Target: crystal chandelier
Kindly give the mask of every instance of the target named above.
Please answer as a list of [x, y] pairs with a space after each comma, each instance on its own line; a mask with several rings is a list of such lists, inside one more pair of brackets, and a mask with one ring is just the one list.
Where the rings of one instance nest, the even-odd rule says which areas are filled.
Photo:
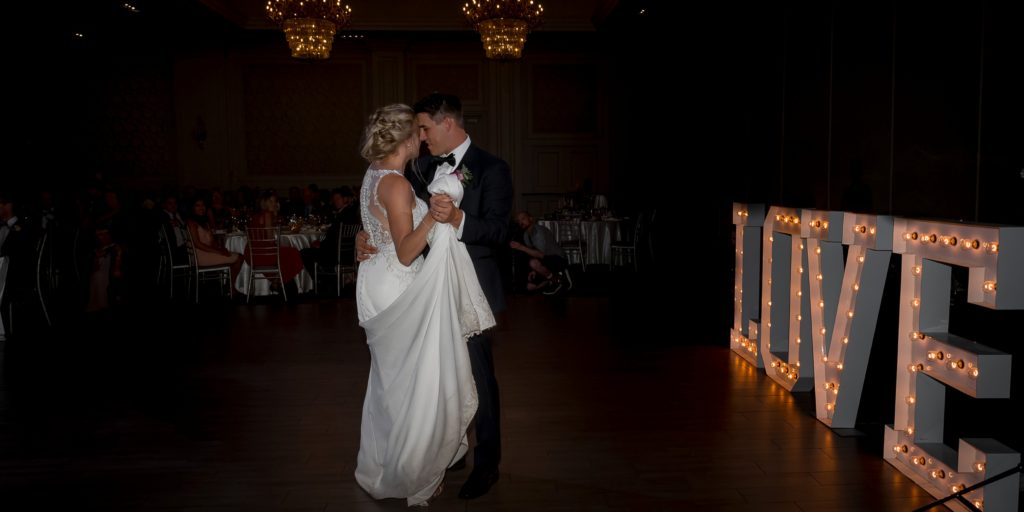
[[329, 57], [336, 31], [347, 25], [351, 16], [351, 8], [347, 5], [343, 5], [340, 0], [267, 0], [266, 9], [269, 18], [283, 27], [293, 58], [325, 59]]
[[531, 0], [471, 0], [463, 6], [463, 12], [469, 22], [480, 33], [487, 58], [494, 59], [519, 59], [528, 33], [540, 23], [544, 6]]

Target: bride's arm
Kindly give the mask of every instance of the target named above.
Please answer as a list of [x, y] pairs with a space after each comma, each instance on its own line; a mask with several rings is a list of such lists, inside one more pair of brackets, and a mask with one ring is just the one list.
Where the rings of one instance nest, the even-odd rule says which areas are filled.
[[413, 229], [412, 207], [415, 201], [412, 190], [407, 181], [401, 175], [391, 175], [383, 177], [378, 187], [378, 196], [385, 209], [392, 238], [395, 246], [398, 259], [403, 265], [408, 266], [419, 256], [427, 245], [426, 240], [427, 234], [433, 226], [435, 222], [432, 216], [426, 215], [420, 225]]

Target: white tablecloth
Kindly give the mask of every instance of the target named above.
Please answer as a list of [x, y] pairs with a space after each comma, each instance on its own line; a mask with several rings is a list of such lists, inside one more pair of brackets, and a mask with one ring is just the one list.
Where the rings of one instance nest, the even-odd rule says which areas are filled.
[[[620, 221], [580, 221], [581, 236], [586, 246], [586, 264], [600, 264], [609, 265], [611, 261], [611, 244], [620, 237]], [[563, 234], [559, 227], [564, 224], [568, 225], [569, 221], [560, 221], [540, 220], [539, 224], [551, 230], [560, 243], [563, 239]]]
[[[311, 247], [312, 242], [322, 239], [323, 232], [306, 231], [297, 233], [282, 233], [282, 247], [289, 246], [300, 250]], [[228, 233], [225, 238], [225, 246], [229, 251], [244, 255], [247, 243], [247, 236], [243, 233]], [[294, 280], [300, 293], [306, 293], [314, 288], [312, 278], [304, 267]], [[235, 282], [235, 287], [242, 295], [248, 292], [249, 266], [246, 261], [241, 268]], [[253, 295], [260, 296], [270, 295], [270, 281], [263, 279], [255, 279]]]

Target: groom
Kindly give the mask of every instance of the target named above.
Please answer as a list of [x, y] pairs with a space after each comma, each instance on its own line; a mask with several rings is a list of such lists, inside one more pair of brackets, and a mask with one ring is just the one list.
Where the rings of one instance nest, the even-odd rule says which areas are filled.
[[[459, 239], [466, 244], [481, 286], [495, 316], [505, 308], [502, 280], [497, 262], [497, 252], [507, 244], [508, 228], [513, 200], [513, 188], [510, 168], [506, 162], [473, 144], [465, 130], [460, 99], [452, 95], [433, 93], [413, 105], [420, 138], [426, 145], [431, 155], [417, 160], [415, 170], [406, 171], [406, 177], [412, 184], [418, 196], [430, 202], [430, 213], [438, 222], [450, 224], [456, 228]], [[463, 499], [472, 499], [484, 495], [498, 479], [498, 466], [501, 458], [499, 393], [494, 371], [490, 336], [483, 334], [471, 338], [467, 344], [478, 395], [478, 409], [476, 415], [476, 446], [474, 450], [474, 468], [458, 495]], [[430, 196], [426, 186], [440, 173], [455, 173], [464, 185], [464, 196], [458, 207], [446, 196]], [[364, 255], [376, 251], [366, 245], [366, 237], [360, 236], [356, 245], [360, 260], [367, 259]], [[465, 463], [461, 461], [453, 469]]]

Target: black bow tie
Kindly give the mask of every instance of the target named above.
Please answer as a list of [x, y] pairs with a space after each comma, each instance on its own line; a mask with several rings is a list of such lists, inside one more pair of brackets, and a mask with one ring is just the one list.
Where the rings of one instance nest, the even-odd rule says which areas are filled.
[[436, 167], [440, 167], [442, 164], [447, 163], [454, 168], [456, 161], [454, 154], [454, 152], [445, 157], [436, 156], [432, 157], [431, 162]]

